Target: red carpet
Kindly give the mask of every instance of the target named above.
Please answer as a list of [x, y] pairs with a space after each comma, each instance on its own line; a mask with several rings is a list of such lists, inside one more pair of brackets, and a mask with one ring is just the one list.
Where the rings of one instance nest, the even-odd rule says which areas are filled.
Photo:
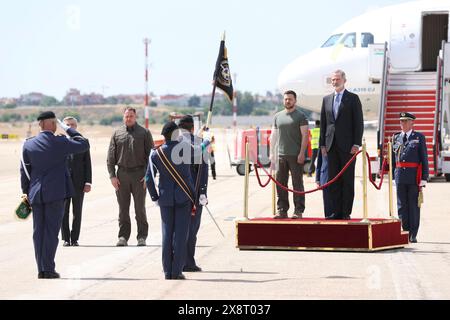
[[322, 218], [306, 218], [297, 220], [289, 219], [275, 220], [271, 218], [259, 218], [246, 221], [236, 221], [237, 235], [237, 248], [244, 250], [325, 250], [348, 251], [377, 251], [397, 248], [401, 248], [408, 244], [408, 233], [401, 232], [401, 222], [398, 220], [372, 219], [368, 222], [362, 223], [361, 219], [343, 220], [326, 220]]

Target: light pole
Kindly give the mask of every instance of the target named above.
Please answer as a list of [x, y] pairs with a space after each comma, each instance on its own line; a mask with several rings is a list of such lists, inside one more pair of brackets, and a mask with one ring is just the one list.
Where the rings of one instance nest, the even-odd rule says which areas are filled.
[[149, 45], [152, 41], [147, 38], [146, 38], [142, 41], [144, 41], [145, 49], [145, 99], [144, 104], [145, 122], [145, 126], [148, 130], [149, 124], [149, 116], [150, 112], [149, 107], [149, 95], [148, 88], [149, 90], [148, 82], [149, 78], [148, 65], [148, 49]]

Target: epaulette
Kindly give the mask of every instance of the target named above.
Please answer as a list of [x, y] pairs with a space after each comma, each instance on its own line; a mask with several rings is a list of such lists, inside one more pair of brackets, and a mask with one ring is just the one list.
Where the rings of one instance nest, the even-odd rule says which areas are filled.
[[393, 136], [395, 138], [403, 132], [396, 132], [398, 133], [394, 133]]
[[32, 139], [36, 137], [34, 136], [30, 137], [29, 137], [25, 139], [26, 141]]

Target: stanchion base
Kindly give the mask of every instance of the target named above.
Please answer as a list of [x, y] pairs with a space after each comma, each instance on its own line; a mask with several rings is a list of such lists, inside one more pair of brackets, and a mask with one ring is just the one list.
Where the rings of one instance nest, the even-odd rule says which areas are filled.
[[407, 232], [401, 232], [401, 220], [383, 219], [370, 219], [364, 222], [360, 219], [346, 220], [326, 220], [322, 218], [287, 219], [277, 220], [270, 218], [258, 218], [245, 221], [236, 221], [236, 234], [237, 248], [244, 250], [273, 250], [324, 251], [346, 251], [369, 252], [403, 248], [409, 244], [409, 236]]

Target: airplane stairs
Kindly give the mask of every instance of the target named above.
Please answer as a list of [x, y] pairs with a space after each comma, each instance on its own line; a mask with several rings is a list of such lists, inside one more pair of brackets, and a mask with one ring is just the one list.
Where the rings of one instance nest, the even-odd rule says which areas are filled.
[[433, 145], [434, 127], [436, 111], [436, 92], [437, 76], [436, 72], [408, 72], [406, 73], [392, 73], [388, 75], [387, 86], [387, 92], [385, 108], [383, 142], [383, 158], [385, 154], [386, 156], [388, 139], [396, 133], [400, 132], [399, 114], [402, 112], [409, 112], [414, 114], [417, 118], [413, 129], [425, 135], [428, 152], [429, 172], [430, 176], [435, 175], [435, 166], [433, 152]]

